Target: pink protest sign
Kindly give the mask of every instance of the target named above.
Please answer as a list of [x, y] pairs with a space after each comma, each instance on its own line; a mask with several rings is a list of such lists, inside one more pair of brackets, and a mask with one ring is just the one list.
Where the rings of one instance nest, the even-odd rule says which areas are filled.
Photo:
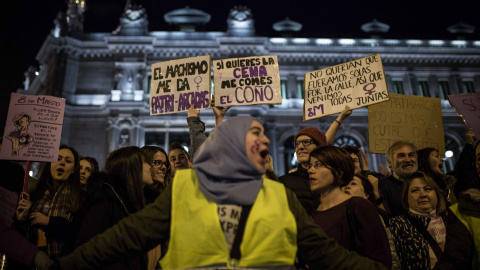
[[0, 154], [0, 159], [53, 162], [57, 161], [63, 121], [65, 105], [65, 99], [48, 96], [37, 96], [12, 93], [5, 128], [4, 138], [2, 148]]
[[477, 138], [480, 136], [480, 93], [472, 93], [468, 94], [449, 95], [448, 97], [449, 101], [452, 106], [463, 119], [465, 123], [470, 130], [474, 132]]

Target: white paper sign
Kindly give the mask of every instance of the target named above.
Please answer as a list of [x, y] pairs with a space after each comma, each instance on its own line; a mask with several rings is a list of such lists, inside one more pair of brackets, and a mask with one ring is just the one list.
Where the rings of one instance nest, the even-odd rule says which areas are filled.
[[214, 77], [214, 91], [217, 106], [236, 105], [271, 104], [278, 104], [282, 103], [279, 69], [277, 56], [251, 56], [253, 57], [225, 59], [213, 61]]
[[389, 99], [386, 81], [380, 54], [375, 54], [369, 56], [338, 65], [311, 72], [305, 74], [304, 79], [304, 121], [310, 120], [338, 113], [344, 110], [346, 105], [354, 109], [385, 101]]
[[211, 59], [210, 55], [200, 56], [180, 59], [153, 64], [152, 67], [151, 90], [150, 95], [150, 115], [164, 114], [188, 111], [190, 104], [194, 104], [195, 109], [205, 109], [210, 108], [211, 78]]
[[61, 137], [65, 105], [65, 99], [51, 96], [40, 96], [12, 93], [10, 103], [5, 129], [4, 139], [0, 155], [0, 159], [15, 160], [25, 160], [34, 161], [53, 162], [57, 161]]

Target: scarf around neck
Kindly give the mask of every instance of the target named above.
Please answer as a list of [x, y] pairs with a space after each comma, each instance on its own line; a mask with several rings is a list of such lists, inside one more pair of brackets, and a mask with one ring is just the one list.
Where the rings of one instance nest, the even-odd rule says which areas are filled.
[[193, 167], [197, 173], [200, 190], [208, 200], [221, 204], [249, 205], [253, 204], [263, 184], [262, 173], [251, 163], [246, 154], [245, 137], [252, 123], [255, 119], [248, 117], [239, 116], [241, 117], [232, 117], [218, 126], [211, 132], [209, 137], [200, 147], [193, 161]]

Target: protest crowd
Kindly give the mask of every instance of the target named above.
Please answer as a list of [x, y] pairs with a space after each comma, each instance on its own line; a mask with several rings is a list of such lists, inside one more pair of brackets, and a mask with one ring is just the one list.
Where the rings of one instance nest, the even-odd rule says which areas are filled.
[[[293, 141], [298, 166], [284, 175], [276, 174], [267, 131], [260, 121], [248, 116], [233, 116], [223, 120], [232, 106], [222, 102], [224, 95], [218, 100], [198, 99], [198, 104], [186, 103], [195, 96], [182, 93], [179, 108], [189, 105], [187, 121], [190, 137], [188, 152], [183, 146], [187, 142], [172, 142], [167, 150], [155, 145], [121, 147], [108, 154], [105, 164], [98, 164], [96, 157], [82, 156], [82, 150], [66, 145], [59, 146], [57, 161], [45, 162], [37, 182], [22, 186], [26, 169], [16, 160], [0, 160], [4, 177], [1, 181], [1, 187], [17, 194], [19, 198], [10, 225], [0, 219], [0, 252], [7, 264], [2, 269], [253, 269], [480, 269], [480, 144], [472, 131], [465, 133], [465, 144], [453, 171], [445, 172], [442, 148], [420, 147], [407, 140], [391, 141], [386, 152], [387, 167], [369, 168], [367, 152], [353, 145], [334, 146], [335, 136], [354, 108], [345, 105], [325, 132], [312, 125], [298, 129]], [[8, 150], [13, 157], [23, 153], [34, 139], [27, 133], [32, 118], [25, 113], [14, 116], [15, 129], [7, 132]], [[152, 99], [152, 114], [172, 113], [175, 95], [168, 94], [169, 102]], [[216, 127], [207, 136], [205, 123], [200, 119], [200, 109], [212, 107]], [[329, 108], [314, 103], [306, 115], [311, 119], [325, 113]], [[258, 97], [276, 103], [271, 86], [258, 89]], [[277, 64], [276, 56], [263, 59], [265, 66]], [[233, 72], [242, 78], [248, 78], [247, 67]], [[380, 92], [380, 79], [364, 86], [373, 87]], [[267, 75], [267, 67], [248, 71]], [[271, 82], [276, 81], [278, 74], [268, 69]], [[375, 55], [365, 59], [380, 63]], [[162, 92], [160, 84], [151, 91]], [[211, 75], [206, 63], [204, 74]], [[324, 99], [320, 94], [315, 101]]]
[[83, 157], [74, 148], [64, 145], [59, 148], [58, 162], [46, 163], [35, 188], [30, 194], [8, 183], [21, 182], [23, 167], [11, 161], [1, 161], [9, 179], [2, 182], [3, 187], [21, 193], [12, 228], [2, 224], [0, 249], [8, 258], [8, 269], [161, 269], [244, 267], [281, 269], [478, 269], [480, 250], [480, 181], [480, 143], [474, 144], [474, 133], [466, 133], [466, 144], [454, 171], [443, 174], [443, 161], [436, 148], [418, 149], [412, 142], [398, 141], [392, 144], [387, 153], [388, 169], [377, 172], [368, 167], [368, 160], [363, 151], [353, 146], [336, 147], [331, 144], [342, 121], [352, 113], [347, 106], [325, 133], [314, 127], [306, 127], [297, 132], [294, 142], [299, 167], [282, 176], [276, 176], [269, 153], [269, 140], [261, 123], [253, 118], [238, 116], [222, 121], [229, 107], [212, 107], [217, 125], [207, 138], [204, 125], [199, 116], [200, 112], [191, 106], [187, 118], [191, 137], [189, 154], [179, 143], [173, 143], [167, 151], [157, 146], [129, 146], [120, 148], [110, 153], [101, 171], [95, 157]]

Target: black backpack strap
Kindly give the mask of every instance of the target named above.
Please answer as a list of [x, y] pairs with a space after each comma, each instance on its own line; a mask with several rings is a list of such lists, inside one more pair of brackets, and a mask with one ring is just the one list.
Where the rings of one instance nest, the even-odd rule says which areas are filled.
[[421, 233], [425, 240], [427, 240], [427, 241], [438, 259], [440, 259], [443, 254], [443, 252], [438, 244], [428, 231], [426, 227], [421, 223], [421, 221], [412, 217], [408, 214], [405, 214], [405, 216], [417, 230]]
[[352, 197], [347, 204], [347, 219], [349, 227], [350, 233], [350, 250], [355, 250], [355, 246], [356, 234], [357, 229], [355, 217], [354, 212], [354, 205]]
[[230, 258], [240, 260], [241, 256], [240, 246], [242, 242], [245, 229], [246, 222], [252, 207], [252, 205], [247, 205], [249, 206], [242, 206], [242, 212], [240, 216], [239, 222], [236, 234], [235, 235], [234, 241], [231, 248], [230, 254]]

